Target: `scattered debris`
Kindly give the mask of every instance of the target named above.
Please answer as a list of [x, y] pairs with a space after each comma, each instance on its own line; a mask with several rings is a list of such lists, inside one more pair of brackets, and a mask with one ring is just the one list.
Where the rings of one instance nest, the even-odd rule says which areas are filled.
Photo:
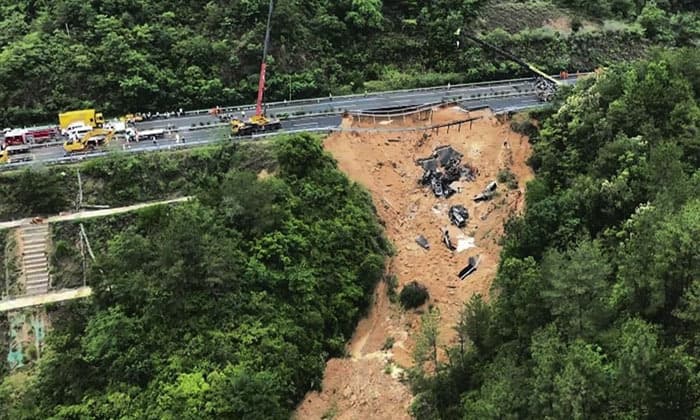
[[457, 252], [462, 252], [471, 248], [477, 247], [476, 246], [474, 237], [468, 237], [464, 239], [459, 239], [458, 242], [456, 249]]
[[454, 251], [457, 249], [453, 244], [450, 237], [449, 232], [447, 229], [443, 229], [443, 231], [442, 238], [443, 242], [450, 251]]
[[468, 276], [475, 272], [477, 268], [479, 263], [478, 259], [472, 256], [468, 258], [468, 265], [464, 268], [458, 273], [460, 280], [463, 280]]
[[495, 193], [497, 188], [497, 184], [496, 181], [492, 181], [492, 182], [488, 184], [486, 188], [479, 194], [475, 196], [473, 200], [477, 202], [482, 201], [484, 201], [488, 200], [493, 197]]
[[476, 181], [476, 178], [478, 174], [478, 170], [474, 167], [470, 166], [472, 165], [464, 164], [461, 170], [461, 174], [462, 178], [469, 182], [473, 182]]
[[415, 240], [415, 242], [423, 248], [427, 250], [431, 249], [428, 241], [423, 235], [419, 235]]
[[434, 151], [433, 156], [439, 160], [441, 166], [447, 168], [450, 164], [456, 162], [458, 165], [463, 155], [455, 150], [451, 146], [447, 145], [448, 146], [441, 146], [437, 147]]
[[426, 171], [436, 171], [438, 168], [438, 162], [436, 158], [430, 158], [422, 159], [418, 161], [418, 164]]
[[467, 209], [461, 205], [455, 205], [450, 208], [449, 213], [449, 217], [452, 223], [458, 227], [461, 228], [465, 226], [469, 216]]
[[[463, 155], [450, 146], [441, 146], [436, 148], [430, 157], [418, 160], [417, 164], [423, 168], [424, 172], [419, 184], [426, 186], [430, 186], [436, 197], [449, 197], [457, 192], [449, 184], [462, 179], [472, 182], [476, 179], [477, 172], [475, 168], [469, 165], [461, 165], [461, 160]], [[444, 172], [439, 171], [440, 168], [444, 169]]]

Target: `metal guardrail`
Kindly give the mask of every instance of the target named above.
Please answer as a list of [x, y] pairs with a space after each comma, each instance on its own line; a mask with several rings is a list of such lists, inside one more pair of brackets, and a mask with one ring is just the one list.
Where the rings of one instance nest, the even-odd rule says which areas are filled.
[[[269, 108], [284, 106], [290, 106], [310, 104], [315, 104], [326, 101], [331, 102], [339, 102], [345, 100], [350, 100], [360, 98], [371, 98], [404, 93], [446, 90], [457, 90], [475, 87], [484, 87], [498, 85], [512, 85], [521, 84], [532, 81], [534, 77], [525, 77], [527, 78], [503, 79], [505, 80], [476, 82], [451, 85], [442, 85], [427, 87], [375, 92], [337, 96], [332, 99], [329, 97], [304, 99], [286, 101], [269, 102], [265, 104]], [[255, 104], [248, 105], [228, 106], [219, 108], [225, 112], [248, 110], [255, 109]], [[182, 115], [195, 115], [208, 114], [211, 108], [197, 110], [185, 111]], [[570, 75], [571, 78], [583, 77], [591, 74], [594, 72], [589, 72], [576, 75]], [[559, 79], [559, 75], [552, 75], [553, 78]]]
[[[360, 98], [377, 98], [386, 95], [392, 95], [404, 93], [437, 91], [442, 90], [457, 90], [471, 88], [504, 85], [514, 85], [521, 84], [532, 81], [532, 77], [507, 79], [492, 81], [475, 82], [451, 85], [442, 85], [418, 88], [404, 89], [356, 94], [345, 95], [334, 97], [332, 101], [330, 97], [301, 99], [286, 101], [269, 102], [265, 104], [269, 108], [284, 106], [284, 107], [311, 104], [316, 104], [324, 102], [340, 102]], [[227, 106], [220, 108], [226, 112], [256, 109], [254, 104], [244, 105]], [[213, 108], [210, 108], [194, 110], [184, 111], [180, 116], [193, 116], [207, 114]], [[592, 71], [570, 75], [570, 79], [574, 79], [587, 76], [594, 73]], [[25, 128], [39, 128], [45, 125], [40, 126], [24, 127]], [[552, 78], [559, 79], [559, 75], [553, 75]], [[54, 126], [50, 124], [45, 127]]]
[[[75, 163], [94, 158], [108, 156], [116, 151], [99, 151], [94, 153], [67, 156], [48, 160], [11, 163], [0, 165], [0, 172], [8, 171], [30, 165], [41, 164], [51, 165], [60, 164]], [[161, 151], [185, 149], [218, 142], [229, 141], [229, 139], [205, 139], [207, 140], [189, 141], [185, 143], [148, 146], [135, 149], [124, 149], [115, 153], [144, 153], [156, 151]], [[242, 137], [236, 137], [236, 140], [247, 141], [279, 135], [292, 134], [304, 132], [319, 132], [352, 131], [347, 129], [343, 130], [337, 127], [311, 127], [293, 130], [285, 130]], [[227, 126], [227, 123], [218, 123], [216, 124], [192, 127], [178, 127], [176, 131], [197, 131]], [[528, 92], [518, 92], [511, 94], [481, 96], [475, 99], [480, 100], [511, 97], [528, 96]], [[309, 114], [296, 117], [299, 119], [313, 117], [341, 115], [345, 112], [341, 110], [322, 114]], [[385, 115], [368, 114], [363, 116], [379, 116], [383, 117], [400, 116], [417, 112], [411, 111], [401, 114]], [[466, 102], [472, 100], [471, 98], [456, 100], [448, 98], [448, 102]], [[431, 108], [444, 102], [425, 105], [425, 109]], [[397, 129], [387, 129], [387, 131], [401, 131]], [[357, 129], [353, 130], [362, 131]]]
[[[277, 107], [290, 107], [304, 105], [312, 105], [322, 103], [334, 103], [363, 98], [371, 99], [381, 97], [385, 95], [393, 95], [405, 93], [424, 92], [446, 90], [457, 90], [475, 87], [500, 86], [509, 86], [531, 82], [533, 78], [529, 78], [507, 79], [508, 80], [476, 82], [452, 85], [443, 85], [428, 87], [385, 91], [357, 94], [345, 95], [334, 97], [326, 97], [302, 99], [286, 101], [269, 102], [265, 104], [269, 109]], [[244, 111], [255, 109], [255, 104], [228, 106], [218, 108], [223, 112]], [[182, 112], [182, 115], [189, 116], [208, 114], [212, 108], [194, 110]]]
[[[453, 101], [456, 102], [474, 100], [480, 100], [491, 99], [500, 97], [504, 98], [507, 97], [524, 96], [535, 92], [533, 88], [510, 91], [502, 91], [489, 94], [472, 94], [468, 95], [444, 96], [441, 102], [433, 102], [436, 104]], [[340, 115], [347, 111], [352, 113], [358, 111], [353, 111], [346, 108], [337, 107], [331, 107], [327, 110], [318, 112], [310, 111], [303, 111], [299, 114], [288, 115], [282, 118], [283, 121], [297, 119], [308, 118], [312, 116], [327, 116]], [[193, 130], [197, 130], [216, 126], [217, 123], [212, 124], [198, 123], [194, 123], [189, 126], [180, 126], [175, 129], [182, 130], [188, 129]], [[327, 105], [339, 105], [334, 102], [327, 102]], [[153, 126], [156, 128], [166, 128], [165, 124], [164, 126]], [[151, 119], [151, 123], [156, 122]], [[422, 105], [414, 105], [417, 106], [424, 106]]]

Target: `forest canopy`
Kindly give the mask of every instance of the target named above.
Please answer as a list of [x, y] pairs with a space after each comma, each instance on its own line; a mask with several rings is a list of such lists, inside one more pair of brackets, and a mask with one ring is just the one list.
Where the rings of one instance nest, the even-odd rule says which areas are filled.
[[301, 135], [285, 138], [274, 147], [279, 165], [277, 175], [259, 180], [256, 173], [237, 170], [210, 175], [218, 178], [201, 188], [194, 202], [173, 207], [158, 207], [140, 211], [110, 237], [92, 237], [95, 244], [105, 243], [88, 275], [94, 294], [90, 300], [68, 304], [52, 311], [53, 327], [45, 350], [30, 379], [18, 387], [10, 377], [0, 386], [0, 419], [79, 418], [284, 419], [308, 390], [319, 388], [326, 358], [340, 355], [384, 270], [384, 259], [391, 250], [377, 221], [369, 194], [338, 171], [315, 137]]

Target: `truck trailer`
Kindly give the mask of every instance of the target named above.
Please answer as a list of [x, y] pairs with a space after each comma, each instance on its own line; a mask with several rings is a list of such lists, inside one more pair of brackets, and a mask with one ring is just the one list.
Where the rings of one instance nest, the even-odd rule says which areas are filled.
[[94, 109], [86, 109], [82, 110], [78, 110], [65, 112], [59, 114], [59, 124], [61, 129], [65, 130], [73, 123], [77, 122], [95, 128], [102, 128], [105, 122], [104, 119], [103, 114], [98, 112]]

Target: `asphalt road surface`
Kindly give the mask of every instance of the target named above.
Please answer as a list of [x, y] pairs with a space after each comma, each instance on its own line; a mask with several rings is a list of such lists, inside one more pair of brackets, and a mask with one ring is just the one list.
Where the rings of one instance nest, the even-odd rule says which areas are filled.
[[[441, 102], [448, 99], [466, 100], [478, 100], [483, 97], [511, 95], [530, 96], [534, 98], [534, 88], [531, 80], [519, 80], [504, 83], [499, 85], [477, 86], [472, 86], [453, 88], [442, 87], [423, 91], [412, 91], [368, 94], [367, 96], [357, 96], [330, 98], [318, 98], [298, 103], [289, 104], [281, 103], [272, 104], [267, 109], [267, 114], [272, 116], [291, 115], [345, 111], [359, 111], [395, 107], [399, 107]], [[197, 115], [187, 115], [165, 119], [158, 119], [136, 123], [137, 130], [164, 128], [169, 126], [182, 127], [190, 127], [217, 122], [219, 118], [205, 113]], [[254, 114], [255, 105], [236, 107], [226, 107], [223, 112], [228, 112], [237, 117], [242, 117], [241, 110], [245, 110], [247, 117]], [[566, 84], [574, 84], [577, 79], [574, 75], [565, 81]]]
[[[213, 125], [207, 126], [197, 126], [194, 131], [189, 127], [181, 127], [179, 131], [181, 138], [186, 142], [216, 141], [229, 138], [230, 130], [228, 124], [223, 124], [215, 120]], [[341, 121], [341, 116], [336, 115], [328, 116], [310, 116], [297, 119], [282, 121], [282, 130], [304, 130], [328, 127], [337, 127]], [[128, 143], [122, 138], [117, 138], [110, 143], [108, 150], [128, 150], [150, 149], [155, 145], [162, 146], [171, 146], [176, 144], [175, 134], [171, 133], [155, 142], [146, 140], [146, 141]], [[57, 144], [49, 146], [33, 149], [34, 162], [47, 161], [60, 158], [66, 155], [61, 145]]]
[[[339, 112], [344, 110], [359, 111], [387, 108], [415, 106], [455, 99], [467, 108], [487, 106], [496, 112], [507, 111], [516, 111], [537, 106], [541, 104], [535, 96], [531, 81], [521, 80], [505, 82], [499, 85], [473, 86], [448, 89], [444, 87], [421, 91], [382, 93], [347, 97], [314, 99], [291, 105], [285, 104], [275, 104], [267, 109], [268, 115], [332, 112]], [[140, 131], [151, 129], [171, 127], [179, 132], [182, 139], [187, 143], [193, 142], [198, 143], [211, 142], [229, 138], [230, 132], [228, 124], [219, 122], [218, 118], [205, 113], [137, 123], [136, 128]], [[337, 115], [305, 115], [282, 120], [283, 131], [297, 131], [336, 127], [340, 124], [341, 116]], [[156, 142], [144, 141], [137, 143], [127, 143], [122, 137], [112, 141], [106, 150], [153, 150], [155, 146], [166, 148], [176, 145], [175, 134], [171, 133]], [[33, 162], [51, 162], [66, 156], [61, 143], [56, 143], [32, 149]], [[576, 77], [571, 77], [565, 82], [571, 84], [575, 83]], [[229, 108], [226, 110], [234, 115], [241, 112]], [[253, 111], [247, 111], [250, 116]], [[86, 159], [91, 154], [85, 154]]]

